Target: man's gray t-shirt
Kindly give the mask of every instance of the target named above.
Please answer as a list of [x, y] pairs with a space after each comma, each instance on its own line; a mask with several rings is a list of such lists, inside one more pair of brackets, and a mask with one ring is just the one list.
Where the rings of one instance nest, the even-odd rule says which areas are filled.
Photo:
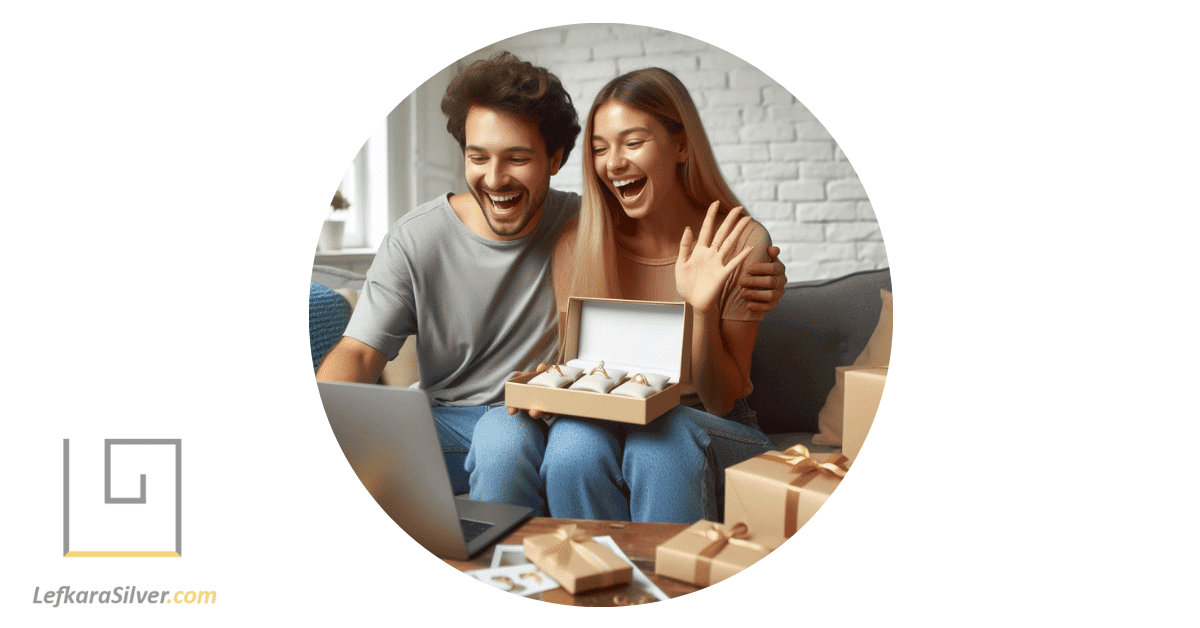
[[558, 341], [558, 320], [550, 265], [554, 245], [564, 226], [579, 213], [578, 194], [549, 190], [538, 226], [525, 237], [504, 242], [478, 236], [457, 217], [446, 195], [422, 205], [396, 222], [384, 240], [366, 276], [366, 282], [344, 335], [376, 348], [390, 360], [395, 358], [407, 336], [415, 334], [421, 386], [435, 406], [475, 406], [496, 402], [502, 399], [504, 383], [513, 372], [530, 370], [553, 357]]

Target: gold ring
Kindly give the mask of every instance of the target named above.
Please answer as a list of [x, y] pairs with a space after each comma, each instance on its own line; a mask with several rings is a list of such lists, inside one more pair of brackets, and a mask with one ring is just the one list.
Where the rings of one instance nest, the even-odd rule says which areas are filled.
[[509, 591], [512, 592], [523, 590], [525, 587], [515, 582], [510, 578], [506, 576], [493, 576], [492, 580], [501, 582], [510, 586]]
[[600, 361], [599, 365], [591, 370], [588, 375], [595, 374], [598, 370], [604, 375], [605, 379], [612, 379], [607, 372], [604, 367], [604, 362]]
[[552, 371], [553, 371], [557, 372], [560, 377], [564, 376], [564, 375], [559, 365], [553, 365], [547, 369], [547, 372]]
[[542, 579], [540, 575], [536, 572], [530, 572], [528, 573], [520, 574], [520, 578], [533, 578], [536, 582], [541, 583]]
[[643, 374], [639, 373], [631, 377], [630, 381], [633, 383], [637, 383], [646, 386], [650, 386], [650, 385], [646, 377]]

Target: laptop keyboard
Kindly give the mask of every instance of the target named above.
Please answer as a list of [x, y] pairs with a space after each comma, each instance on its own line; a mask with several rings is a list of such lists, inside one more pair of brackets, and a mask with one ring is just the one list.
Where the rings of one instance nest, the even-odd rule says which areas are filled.
[[492, 527], [493, 524], [464, 519], [460, 519], [460, 523], [462, 530], [465, 542], [469, 543]]

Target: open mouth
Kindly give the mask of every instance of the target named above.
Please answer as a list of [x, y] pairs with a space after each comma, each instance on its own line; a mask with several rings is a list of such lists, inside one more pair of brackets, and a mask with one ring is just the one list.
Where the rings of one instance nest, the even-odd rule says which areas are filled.
[[510, 193], [500, 194], [488, 193], [487, 195], [497, 213], [502, 214], [507, 214], [517, 207], [520, 202], [522, 193], [512, 192]]
[[635, 198], [644, 188], [647, 181], [646, 177], [635, 179], [629, 179], [621, 181], [613, 181], [612, 183], [616, 191], [618, 196], [624, 200], [629, 200]]

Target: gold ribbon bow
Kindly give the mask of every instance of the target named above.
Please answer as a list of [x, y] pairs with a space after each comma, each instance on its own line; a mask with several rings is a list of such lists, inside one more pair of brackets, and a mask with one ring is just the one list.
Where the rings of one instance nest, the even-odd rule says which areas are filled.
[[840, 454], [825, 462], [819, 462], [811, 457], [812, 455], [804, 444], [798, 444], [778, 454], [762, 454], [760, 458], [788, 466], [790, 472], [799, 474], [789, 484], [785, 507], [784, 535], [789, 538], [798, 530], [798, 508], [801, 489], [816, 478], [823, 476], [834, 478], [840, 481], [847, 474], [849, 458]]
[[[604, 559], [583, 543], [593, 540], [588, 533], [573, 524], [566, 524], [558, 528], [553, 534], [556, 539], [555, 543], [546, 550], [543, 556], [565, 568], [570, 561], [572, 555], [578, 555], [593, 566], [602, 571], [608, 571], [612, 568]], [[616, 573], [606, 573], [603, 578], [603, 583], [599, 586], [608, 586], [616, 583]]]
[[575, 550], [571, 543], [580, 544], [580, 549], [584, 549], [581, 544], [591, 540], [591, 536], [573, 524], [568, 524], [559, 527], [553, 534], [556, 539], [555, 543], [545, 551], [545, 556], [563, 565], [568, 563], [571, 555]]
[[553, 537], [553, 543], [544, 551], [539, 551], [536, 557], [530, 556], [539, 567], [562, 583], [563, 573], [574, 574], [578, 578], [583, 575], [578, 568], [570, 568], [571, 559], [577, 556], [596, 571], [592, 574], [587, 574], [589, 578], [599, 579], [588, 586], [597, 588], [615, 585], [628, 580], [620, 578], [622, 563], [618, 563], [616, 568], [587, 545], [592, 541], [592, 537], [574, 524], [566, 524], [547, 536]]
[[698, 529], [689, 529], [689, 532], [706, 537], [711, 541], [709, 545], [699, 552], [695, 570], [695, 585], [703, 587], [710, 585], [712, 563], [714, 558], [722, 552], [728, 545], [732, 544], [760, 551], [767, 551], [767, 547], [745, 540], [750, 537], [748, 526], [744, 523], [740, 522], [724, 530], [720, 524], [712, 523], [709, 527]]

